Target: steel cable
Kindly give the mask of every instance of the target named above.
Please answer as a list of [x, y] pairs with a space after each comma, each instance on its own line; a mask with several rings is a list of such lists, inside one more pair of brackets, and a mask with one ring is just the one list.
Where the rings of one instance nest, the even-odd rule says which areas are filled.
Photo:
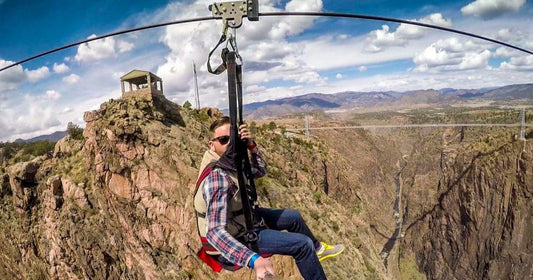
[[[326, 17], [349, 18], [391, 22], [400, 23], [419, 26], [434, 29], [450, 32], [483, 40], [508, 47], [528, 54], [533, 55], [533, 51], [528, 50], [508, 43], [476, 34], [450, 28], [418, 22], [393, 18], [368, 15], [343, 13], [323, 12], [267, 12], [265, 13], [259, 13], [259, 16], [305, 16]], [[124, 34], [132, 32], [165, 26], [179, 24], [212, 20], [221, 19], [221, 17], [202, 17], [168, 22], [139, 27], [111, 33], [77, 42], [53, 49], [27, 58], [4, 67], [0, 69], [0, 72], [15, 66], [32, 60], [55, 52], [93, 41], [105, 38]]]

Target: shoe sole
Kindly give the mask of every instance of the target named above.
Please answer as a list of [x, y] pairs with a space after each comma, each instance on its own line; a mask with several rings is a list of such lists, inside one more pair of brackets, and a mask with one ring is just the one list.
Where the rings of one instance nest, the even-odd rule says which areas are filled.
[[339, 255], [344, 251], [344, 247], [342, 250], [334, 254], [329, 255], [322, 257], [319, 258], [320, 263], [321, 262], [327, 259], [338, 256]]

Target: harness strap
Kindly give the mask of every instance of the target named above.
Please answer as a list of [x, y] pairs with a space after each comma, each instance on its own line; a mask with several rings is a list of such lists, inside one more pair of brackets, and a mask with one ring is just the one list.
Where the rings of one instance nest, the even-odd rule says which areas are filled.
[[[237, 151], [235, 160], [237, 172], [237, 176], [239, 187], [241, 188], [240, 193], [243, 206], [245, 221], [245, 227], [246, 231], [244, 237], [246, 245], [254, 251], [258, 252], [257, 242], [258, 238], [257, 234], [254, 230], [252, 207], [248, 194], [248, 190], [246, 187], [244, 170], [243, 169], [243, 164], [248, 157], [246, 146], [238, 137], [237, 116], [238, 112], [237, 110], [238, 106], [241, 107], [239, 111], [242, 113], [242, 83], [240, 82], [242, 73], [236, 62], [236, 54], [234, 51], [230, 51], [226, 54], [225, 59], [227, 68], [228, 82], [229, 108], [232, 133], [229, 135], [233, 137], [230, 141], [233, 141]], [[240, 121], [242, 124], [242, 114], [241, 117]], [[237, 94], [239, 93], [239, 100]]]
[[208, 176], [212, 169], [214, 165], [214, 161], [213, 163], [208, 164], [204, 169], [200, 175], [196, 183], [196, 187], [195, 192], [196, 193], [203, 180]]
[[[237, 216], [244, 214], [244, 210], [240, 209], [241, 210], [233, 211], [232, 212], [232, 213], [234, 217]], [[204, 218], [206, 217], [206, 213], [203, 213], [195, 210], [196, 213], [199, 217]]]
[[228, 27], [226, 22], [224, 21], [223, 33], [222, 34], [218, 42], [215, 47], [211, 50], [208, 56], [207, 65], [208, 71], [213, 74], [218, 75], [222, 73], [226, 70], [227, 66], [226, 65], [225, 56], [228, 51], [227, 47], [223, 49], [221, 54], [222, 62], [215, 70], [212, 70], [211, 63], [210, 65], [211, 57], [214, 52], [222, 43], [226, 41], [227, 37], [227, 29]]

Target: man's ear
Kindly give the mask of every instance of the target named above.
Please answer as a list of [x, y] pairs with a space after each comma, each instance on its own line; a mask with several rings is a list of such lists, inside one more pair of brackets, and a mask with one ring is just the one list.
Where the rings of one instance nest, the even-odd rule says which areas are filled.
[[209, 141], [208, 144], [210, 150], [214, 152], [215, 151], [215, 147], [213, 141]]

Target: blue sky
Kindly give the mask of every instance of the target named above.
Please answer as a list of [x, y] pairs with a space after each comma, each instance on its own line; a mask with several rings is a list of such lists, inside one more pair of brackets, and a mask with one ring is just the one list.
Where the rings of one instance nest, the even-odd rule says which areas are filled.
[[[412, 90], [435, 88], [474, 88], [531, 82], [533, 77], [533, 56], [490, 43], [446, 32], [377, 21], [332, 18], [294, 17], [263, 17], [257, 22], [245, 22], [237, 32], [238, 47], [244, 60], [245, 103], [316, 92], [331, 93], [346, 91]], [[17, 138], [27, 138], [64, 129], [69, 121], [84, 126], [83, 113], [98, 108], [101, 103], [121, 96], [119, 78], [133, 69], [149, 70], [162, 78], [166, 97], [179, 104], [194, 100], [191, 62], [197, 63], [201, 106], [227, 107], [225, 77], [208, 74], [205, 66], [208, 52], [216, 44], [221, 32], [221, 21], [205, 21], [146, 30], [96, 41], [49, 55], [0, 72], [0, 141], [11, 141]], [[0, 68], [45, 51], [88, 38], [135, 27], [182, 19], [210, 16], [207, 6], [213, 1], [121, 1], [62, 1], [0, 0]], [[322, 11], [364, 14], [418, 21], [478, 34], [533, 50], [533, 7], [525, 0], [427, 1], [374, 1], [296, 0], [288, 1], [260, 0], [260, 11]]]

